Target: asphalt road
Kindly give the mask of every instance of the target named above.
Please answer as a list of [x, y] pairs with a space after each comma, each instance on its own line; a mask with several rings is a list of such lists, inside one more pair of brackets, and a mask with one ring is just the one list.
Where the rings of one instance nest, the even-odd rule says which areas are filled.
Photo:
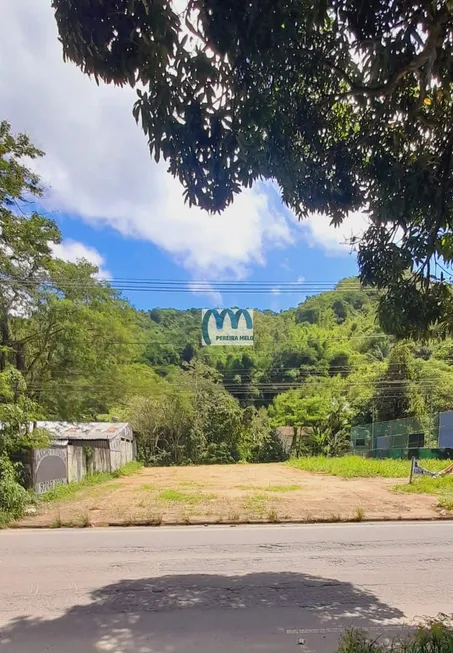
[[107, 651], [114, 653], [240, 653], [333, 652], [342, 629], [349, 625], [369, 629], [375, 635], [384, 631], [393, 636], [401, 634], [401, 627], [419, 616], [435, 616], [438, 612], [453, 613], [453, 523], [401, 523], [301, 526], [97, 529], [0, 532], [0, 653], [38, 653], [51, 651], [77, 653]]

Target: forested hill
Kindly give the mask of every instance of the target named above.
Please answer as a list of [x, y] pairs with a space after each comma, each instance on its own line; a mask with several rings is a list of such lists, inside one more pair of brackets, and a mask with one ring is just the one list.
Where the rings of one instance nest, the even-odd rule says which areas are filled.
[[146, 359], [163, 376], [170, 366], [179, 366], [194, 359], [199, 360], [220, 372], [224, 383], [230, 392], [242, 400], [268, 404], [277, 391], [303, 383], [308, 377], [348, 376], [358, 365], [384, 360], [389, 351], [389, 338], [378, 330], [375, 317], [376, 301], [374, 291], [362, 291], [356, 279], [345, 279], [332, 291], [311, 297], [294, 308], [276, 313], [270, 310], [260, 311], [255, 309], [255, 342], [253, 347], [201, 347], [201, 312], [198, 308], [181, 311], [170, 309], [154, 309], [145, 314], [149, 321], [149, 344], [146, 350]]
[[332, 291], [309, 297], [295, 308], [277, 313], [270, 311], [255, 311], [255, 347], [200, 347], [201, 311], [194, 309], [179, 311], [168, 309], [154, 309], [148, 313], [150, 338], [146, 351], [146, 359], [160, 375], [166, 375], [171, 366], [180, 366], [196, 359], [218, 371], [226, 389], [244, 404], [267, 406], [283, 393], [291, 392], [275, 401], [277, 407], [290, 397], [316, 394], [342, 396], [354, 407], [353, 420], [358, 423], [371, 421], [373, 413], [376, 419], [386, 419], [453, 408], [453, 341], [448, 339], [419, 343], [398, 343], [379, 329], [376, 317], [378, 299], [375, 291], [360, 290], [357, 279], [345, 279]]

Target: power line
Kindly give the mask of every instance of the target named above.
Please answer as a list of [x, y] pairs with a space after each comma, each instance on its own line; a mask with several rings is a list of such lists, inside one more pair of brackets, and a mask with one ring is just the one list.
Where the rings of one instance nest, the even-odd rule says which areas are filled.
[[[309, 281], [305, 280], [301, 281], [263, 280], [213, 280], [205, 279], [201, 280], [179, 279], [141, 278], [109, 277], [98, 280], [93, 278], [94, 283], [102, 284], [104, 282], [108, 283], [129, 284], [148, 284], [165, 285], [188, 286], [219, 286], [232, 287], [236, 286], [265, 287], [274, 287], [277, 285], [283, 287], [338, 287], [339, 282], [335, 281]], [[36, 283], [45, 283], [58, 286], [61, 282], [65, 285], [72, 285], [83, 286], [86, 284], [81, 281], [67, 281], [49, 278], [45, 276], [37, 276], [33, 279], [17, 276], [6, 276], [1, 279], [2, 282], [24, 283], [36, 285]], [[351, 288], [357, 289], [362, 287], [359, 280], [341, 282], [339, 290]]]
[[[378, 292], [371, 288], [364, 288], [356, 282], [346, 282], [338, 289], [338, 282], [308, 281], [301, 282], [271, 281], [204, 281], [151, 279], [135, 278], [112, 278], [95, 281], [100, 287], [105, 286], [122, 291], [181, 293], [212, 293], [213, 291], [221, 293], [292, 294], [299, 293], [304, 294], [330, 291], [335, 292]], [[86, 282], [65, 280], [59, 281], [46, 278], [25, 279], [18, 277], [0, 277], [0, 284], [17, 286], [25, 288], [34, 288], [38, 285], [50, 289], [86, 289]]]
[[[99, 388], [118, 387], [118, 381], [88, 381], [80, 382], [76, 380], [47, 379], [36, 383], [32, 382], [26, 385], [28, 389], [43, 389], [55, 383], [62, 387], [72, 387]], [[283, 382], [250, 384], [246, 383], [232, 384], [224, 384], [220, 382], [216, 384], [219, 388], [231, 388], [237, 390], [248, 389], [253, 388], [266, 390], [267, 389], [274, 391], [280, 388], [289, 389], [302, 389], [307, 387], [307, 383], [289, 383]], [[406, 389], [412, 382], [416, 388], [428, 389], [438, 386], [437, 381], [427, 382], [399, 381], [385, 381], [383, 382], [370, 382], [368, 387], [382, 390], [387, 388], [395, 390]], [[123, 386], [131, 388], [144, 388], [149, 389], [149, 385], [143, 382], [137, 383], [132, 383], [126, 381]], [[364, 387], [364, 384], [354, 381], [349, 382], [345, 379], [344, 389]], [[151, 389], [166, 387], [171, 387], [172, 384], [162, 379], [162, 386], [158, 383]]]

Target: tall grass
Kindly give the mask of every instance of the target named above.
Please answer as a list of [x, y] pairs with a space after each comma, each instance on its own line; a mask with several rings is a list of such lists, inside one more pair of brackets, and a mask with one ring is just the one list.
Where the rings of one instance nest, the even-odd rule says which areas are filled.
[[337, 653], [451, 653], [453, 649], [453, 630], [450, 618], [442, 616], [436, 620], [429, 621], [404, 638], [396, 639], [389, 642], [390, 637], [386, 637], [385, 626], [381, 638], [370, 638], [364, 632], [356, 630], [347, 630], [340, 641]]
[[41, 495], [40, 500], [46, 502], [69, 499], [85, 488], [108, 482], [108, 481], [125, 476], [129, 476], [137, 472], [144, 465], [136, 461], [132, 461], [111, 473], [107, 472], [95, 472], [86, 476], [80, 481], [57, 486], [53, 489]]
[[439, 496], [437, 507], [453, 512], [453, 476], [448, 476], [437, 478], [423, 476], [413, 480], [411, 484], [406, 483], [406, 484], [397, 485], [395, 489], [402, 492], [411, 493], [425, 493]]
[[448, 493], [453, 495], [453, 476], [449, 476], [434, 478], [427, 476], [423, 476], [418, 478], [415, 478], [411, 484], [397, 485], [397, 490], [410, 493], [447, 494]]
[[[298, 458], [292, 458], [288, 463], [291, 467], [306, 471], [328, 474], [345, 478], [368, 477], [402, 478], [409, 477], [411, 464], [409, 460], [380, 459], [364, 458], [360, 456], [350, 455], [334, 458], [322, 456]], [[446, 467], [446, 461], [436, 460], [423, 460], [423, 466], [432, 471], [439, 471]]]

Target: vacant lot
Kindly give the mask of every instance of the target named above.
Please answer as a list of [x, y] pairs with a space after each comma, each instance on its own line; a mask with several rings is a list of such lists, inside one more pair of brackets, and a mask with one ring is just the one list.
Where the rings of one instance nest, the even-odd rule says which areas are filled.
[[344, 478], [306, 472], [282, 463], [257, 465], [205, 466], [142, 469], [135, 475], [110, 481], [101, 485], [83, 487], [70, 497], [40, 504], [38, 515], [22, 520], [21, 524], [30, 526], [99, 525], [116, 524], [213, 523], [249, 521], [327, 521], [373, 519], [407, 519], [437, 517], [436, 497], [394, 491], [395, 479], [381, 478]]

